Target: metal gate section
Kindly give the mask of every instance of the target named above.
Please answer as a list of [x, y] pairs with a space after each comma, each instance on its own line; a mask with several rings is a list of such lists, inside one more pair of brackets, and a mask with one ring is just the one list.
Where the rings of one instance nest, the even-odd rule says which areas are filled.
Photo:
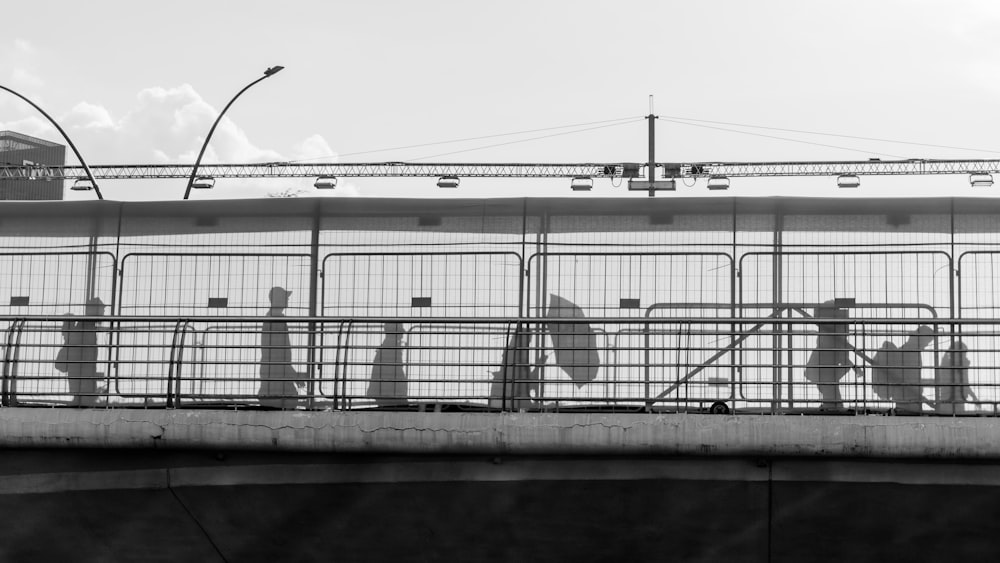
[[[322, 271], [321, 316], [342, 318], [387, 317], [418, 322], [420, 317], [493, 318], [517, 317], [520, 313], [523, 290], [523, 261], [519, 254], [511, 252], [403, 252], [399, 253], [333, 253], [324, 257]], [[412, 355], [413, 390], [417, 397], [442, 391], [442, 371], [466, 365], [485, 365], [493, 359], [481, 341], [484, 336], [461, 326], [443, 325], [428, 333], [414, 324], [400, 321], [394, 328], [379, 323], [351, 322], [335, 339], [322, 330], [319, 366], [321, 395], [340, 397], [354, 405], [366, 405], [365, 390], [372, 372], [372, 364], [391, 328], [403, 334]], [[421, 342], [427, 338], [448, 343], [447, 350], [439, 354], [421, 349]], [[468, 383], [460, 387], [464, 393], [478, 381], [478, 376], [465, 373]]]
[[[9, 336], [8, 351], [16, 350], [17, 358], [12, 358], [7, 376], [12, 383], [8, 391], [18, 404], [58, 401], [69, 401], [69, 379], [56, 366], [58, 352], [64, 345], [65, 331], [74, 330], [70, 325], [74, 316], [111, 314], [114, 303], [117, 261], [111, 252], [0, 252], [0, 270], [6, 274], [0, 278], [0, 315], [59, 315], [63, 322], [23, 321], [5, 324], [3, 328]], [[106, 329], [95, 334], [98, 372], [104, 374], [109, 366], [109, 334]]]
[[[969, 319], [996, 319], [1000, 314], [1000, 288], [997, 284], [1000, 279], [1000, 251], [971, 251], [961, 254], [958, 259], [959, 283], [957, 317]], [[996, 372], [987, 366], [996, 366], [1000, 358], [1000, 336], [992, 327], [982, 326], [962, 327], [962, 343], [968, 351], [970, 383], [980, 391], [979, 401], [991, 402], [1000, 401], [1000, 396], [992, 382]]]
[[[278, 297], [284, 315], [305, 316], [309, 314], [310, 256], [305, 254], [184, 253], [130, 253], [122, 258], [120, 315], [221, 316], [264, 316]], [[180, 386], [172, 393], [209, 399], [212, 395], [242, 397], [252, 393], [253, 381], [257, 376], [260, 341], [259, 328], [249, 327], [236, 331], [219, 330], [190, 323], [179, 323], [168, 330], [155, 322], [122, 326], [118, 349], [116, 391], [123, 396], [166, 396], [168, 381]], [[291, 327], [290, 334], [293, 363], [299, 371], [306, 371], [308, 342], [306, 331], [299, 327]], [[281, 301], [279, 295], [291, 292]], [[205, 380], [213, 384], [206, 388]]]
[[[785, 319], [784, 323], [740, 324], [735, 332], [741, 342], [731, 358], [739, 367], [736, 399], [770, 410], [820, 404], [821, 396], [816, 385], [805, 378], [805, 369], [822, 346], [817, 336], [818, 325], [809, 321], [824, 311], [838, 310], [844, 321], [846, 343], [845, 360], [852, 373], [841, 376], [840, 387], [848, 404], [862, 408], [879, 403], [870, 386], [873, 356], [888, 343], [902, 346], [910, 332], [922, 326], [937, 332], [936, 318], [950, 317], [953, 309], [952, 261], [947, 253], [935, 251], [896, 251], [835, 252], [768, 252], [746, 253], [740, 259], [740, 297], [738, 311], [741, 317]], [[934, 365], [943, 343], [936, 340], [926, 351], [925, 365]], [[868, 323], [862, 327], [851, 321], [876, 321], [880, 319], [912, 319], [912, 323]], [[801, 324], [786, 321], [801, 319]]]
[[[732, 313], [734, 268], [732, 257], [725, 253], [537, 253], [529, 259], [528, 311], [530, 316], [550, 319], [531, 345], [537, 349], [536, 360], [542, 364], [540, 393], [543, 399], [563, 405], [584, 404], [610, 400], [620, 405], [645, 406], [649, 398], [676, 380], [677, 370], [697, 363], [719, 344], [716, 334], [690, 322], [658, 322], [642, 326], [603, 322], [594, 326], [554, 321], [567, 318], [637, 318], [664, 319], [688, 317], [729, 317]], [[713, 402], [718, 394], [714, 381], [688, 384], [688, 402]]]
[[333, 317], [514, 317], [519, 315], [522, 289], [522, 258], [514, 252], [414, 252], [410, 253], [337, 253], [324, 256], [323, 263], [322, 315]]

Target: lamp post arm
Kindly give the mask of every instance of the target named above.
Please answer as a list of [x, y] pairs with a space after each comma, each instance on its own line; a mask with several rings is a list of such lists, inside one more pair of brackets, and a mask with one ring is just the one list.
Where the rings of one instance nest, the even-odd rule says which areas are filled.
[[27, 98], [15, 91], [0, 84], [0, 89], [8, 92], [18, 97], [30, 105], [45, 117], [59, 132], [67, 142], [84, 169], [88, 178], [92, 185], [98, 198], [102, 200], [104, 199], [96, 181], [89, 167], [75, 145], [66, 133], [54, 119], [37, 105]]
[[183, 198], [188, 200], [201, 161], [204, 154], [215, 130], [224, 115], [231, 105], [246, 91], [253, 86], [272, 75], [270, 74], [266, 74], [258, 78], [246, 86], [237, 93], [222, 110], [213, 124], [201, 148], [191, 172]]

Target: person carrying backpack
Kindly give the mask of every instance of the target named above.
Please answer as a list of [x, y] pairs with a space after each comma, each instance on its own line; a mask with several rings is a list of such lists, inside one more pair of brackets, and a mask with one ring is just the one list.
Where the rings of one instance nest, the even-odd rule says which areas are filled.
[[884, 342], [873, 359], [872, 382], [874, 393], [881, 399], [895, 401], [897, 414], [919, 414], [922, 410], [922, 404], [930, 402], [923, 396], [921, 379], [922, 367], [922, 350], [936, 338], [934, 330], [924, 325], [911, 332], [908, 339], [901, 347], [896, 347], [891, 341]]

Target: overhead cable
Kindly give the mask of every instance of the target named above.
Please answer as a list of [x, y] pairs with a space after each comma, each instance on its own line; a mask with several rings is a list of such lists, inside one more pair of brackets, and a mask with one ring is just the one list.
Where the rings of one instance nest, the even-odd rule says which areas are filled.
[[511, 132], [456, 139], [377, 149], [317, 157], [286, 161], [290, 163], [303, 162], [314, 160], [319, 160], [336, 156], [341, 157], [376, 153], [438, 145], [465, 142], [499, 137], [521, 135], [539, 132], [603, 124], [614, 124], [618, 122], [632, 122], [641, 116], [630, 116], [621, 118], [579, 123]]
[[660, 116], [664, 119], [687, 121], [752, 128], [776, 131], [789, 132], [822, 136], [827, 136], [860, 140], [919, 146], [976, 152], [980, 152], [1000, 154], [1000, 150], [963, 147], [887, 139], [823, 132], [775, 127], [756, 125], [710, 120], [699, 119], [677, 116]]
[[670, 122], [694, 127], [698, 127], [729, 132], [734, 133], [760, 137], [786, 141], [854, 152], [860, 152], [893, 158], [904, 159], [908, 157], [875, 151], [822, 143], [772, 135], [732, 129], [682, 121], [661, 116], [660, 118]]
[[417, 158], [409, 159], [409, 161], [414, 161], [423, 160], [445, 156], [462, 153], [515, 144], [560, 136], [573, 134], [600, 129], [635, 123], [645, 119], [640, 117], [618, 123], [614, 123], [570, 131], [528, 138], [482, 146], [421, 157]]

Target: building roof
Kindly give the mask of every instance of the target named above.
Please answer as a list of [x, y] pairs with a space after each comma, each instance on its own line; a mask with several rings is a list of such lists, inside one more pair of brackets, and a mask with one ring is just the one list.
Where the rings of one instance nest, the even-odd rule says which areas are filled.
[[11, 131], [0, 131], [0, 152], [23, 150], [42, 148], [62, 147], [62, 145], [34, 137]]

